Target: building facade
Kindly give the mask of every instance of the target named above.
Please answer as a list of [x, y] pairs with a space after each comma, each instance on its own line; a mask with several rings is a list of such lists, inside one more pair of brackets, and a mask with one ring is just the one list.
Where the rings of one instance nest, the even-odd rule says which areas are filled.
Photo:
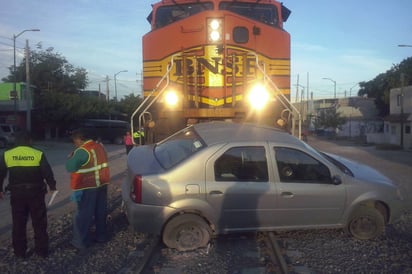
[[412, 86], [408, 86], [401, 88], [395, 88], [390, 90], [390, 114], [384, 118], [384, 124], [383, 143], [388, 143], [390, 144], [403, 146], [404, 149], [412, 149], [412, 135], [411, 131], [412, 123]]

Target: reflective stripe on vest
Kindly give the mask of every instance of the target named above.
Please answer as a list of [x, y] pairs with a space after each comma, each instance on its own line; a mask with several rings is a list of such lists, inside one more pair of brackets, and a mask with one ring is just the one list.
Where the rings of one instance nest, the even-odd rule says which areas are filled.
[[136, 138], [144, 137], [144, 131], [137, 131], [133, 133], [133, 137]]
[[[71, 188], [77, 190], [91, 188], [95, 188], [100, 186], [104, 184], [108, 184], [110, 178], [106, 153], [105, 154], [104, 150], [102, 146], [92, 141], [86, 141], [79, 149], [85, 150], [88, 154], [88, 159], [86, 163], [77, 171], [72, 173], [71, 178]], [[100, 157], [100, 159], [97, 158]]]
[[103, 168], [104, 168], [108, 167], [108, 163], [97, 164], [98, 162], [96, 152], [93, 148], [89, 152], [91, 155], [93, 159], [94, 166], [89, 168], [80, 169], [76, 172], [79, 173], [85, 173], [94, 172], [94, 176], [96, 181], [96, 185], [98, 188], [101, 184], [99, 171]]
[[14, 148], [5, 152], [4, 155], [5, 162], [7, 167], [9, 168], [14, 167], [36, 167], [40, 166], [40, 162], [42, 157], [43, 152], [39, 151], [39, 150], [26, 146], [21, 146]]

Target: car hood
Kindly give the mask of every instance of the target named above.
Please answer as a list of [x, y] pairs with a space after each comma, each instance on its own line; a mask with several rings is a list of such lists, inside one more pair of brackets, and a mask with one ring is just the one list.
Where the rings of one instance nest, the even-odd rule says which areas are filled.
[[164, 171], [164, 169], [160, 166], [158, 162], [154, 156], [154, 145], [144, 145], [138, 146], [133, 148], [129, 153], [127, 159], [127, 164], [128, 168], [132, 173], [137, 174], [145, 175], [157, 173]]
[[348, 159], [344, 157], [329, 153], [326, 153], [326, 154], [345, 165], [353, 174], [355, 178], [364, 181], [371, 182], [375, 182], [384, 184], [393, 185], [393, 182], [387, 177], [380, 172], [373, 168], [367, 165]]

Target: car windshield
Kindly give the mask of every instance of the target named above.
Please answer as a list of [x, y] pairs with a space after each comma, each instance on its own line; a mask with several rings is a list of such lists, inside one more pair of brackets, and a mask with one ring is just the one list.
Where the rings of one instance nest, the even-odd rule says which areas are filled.
[[354, 175], [352, 171], [346, 166], [342, 163], [336, 159], [330, 156], [325, 153], [322, 152], [321, 154], [331, 162], [335, 165], [343, 172], [348, 175], [353, 177]]
[[186, 159], [206, 146], [201, 139], [193, 129], [194, 128], [190, 128], [181, 131], [175, 134], [161, 142], [157, 144], [154, 148], [154, 154], [157, 160], [161, 166], [165, 169], [169, 169], [173, 167]]
[[342, 163], [336, 159], [330, 156], [323, 152], [319, 151], [306, 143], [305, 144], [306, 148], [311, 151], [326, 159], [326, 160], [334, 165], [338, 168], [343, 172], [348, 175], [353, 177], [354, 176], [352, 171], [346, 166]]

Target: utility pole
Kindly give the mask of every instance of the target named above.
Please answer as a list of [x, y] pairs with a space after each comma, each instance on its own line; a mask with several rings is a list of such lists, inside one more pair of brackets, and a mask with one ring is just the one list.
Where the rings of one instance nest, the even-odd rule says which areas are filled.
[[38, 29], [27, 29], [22, 31], [16, 35], [13, 35], [13, 87], [14, 107], [14, 114], [15, 124], [17, 121], [17, 102], [18, 96], [17, 87], [16, 64], [16, 39], [25, 32], [30, 31], [41, 31]]
[[299, 94], [299, 73], [297, 76], [296, 91], [296, 97], [295, 102], [298, 102]]
[[403, 73], [400, 74], [401, 80], [400, 100], [400, 145], [403, 150], [404, 140], [404, 92], [405, 78], [405, 74]]
[[30, 74], [30, 70], [29, 66], [30, 62], [29, 63], [30, 56], [29, 41], [26, 39], [26, 87], [26, 104], [27, 102], [26, 109], [26, 128], [29, 133], [31, 130], [31, 99]]
[[107, 102], [111, 101], [110, 100], [110, 96], [109, 85], [109, 77], [107, 74], [106, 79], [106, 90]]
[[309, 125], [309, 117], [311, 113], [311, 110], [309, 108], [309, 72], [307, 72], [307, 83], [306, 87], [307, 95], [306, 100], [307, 98], [306, 109], [306, 117], [307, 115], [308, 127]]

